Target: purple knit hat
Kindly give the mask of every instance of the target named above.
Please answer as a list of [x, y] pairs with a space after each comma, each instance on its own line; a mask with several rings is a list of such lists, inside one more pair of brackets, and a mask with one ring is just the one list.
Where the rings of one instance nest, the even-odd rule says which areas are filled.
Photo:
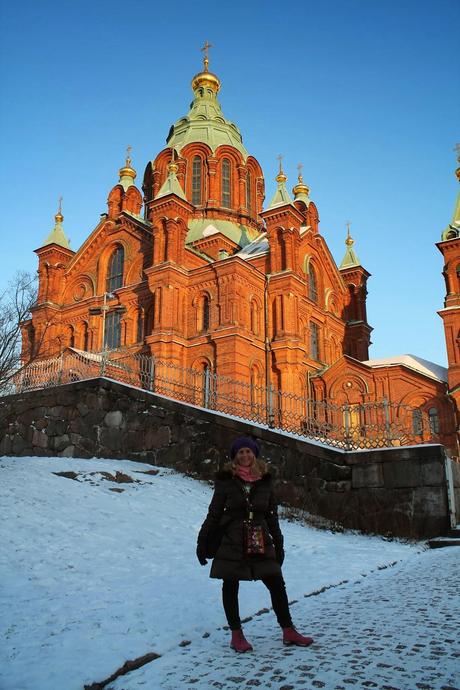
[[255, 457], [259, 457], [260, 450], [258, 445], [256, 441], [248, 437], [242, 437], [237, 438], [232, 444], [230, 451], [230, 455], [231, 459], [234, 459], [238, 451], [242, 448], [247, 448], [251, 449]]

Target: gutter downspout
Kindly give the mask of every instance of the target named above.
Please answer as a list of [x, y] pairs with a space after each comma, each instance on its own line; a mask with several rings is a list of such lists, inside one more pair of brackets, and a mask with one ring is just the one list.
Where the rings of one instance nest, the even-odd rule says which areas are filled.
[[270, 275], [266, 273], [265, 277], [264, 294], [264, 327], [265, 355], [265, 378], [266, 400], [266, 407], [267, 423], [269, 427], [273, 427], [273, 413], [271, 395], [270, 364], [270, 355], [271, 353], [269, 335], [269, 325], [268, 320], [269, 316], [268, 301], [268, 291]]

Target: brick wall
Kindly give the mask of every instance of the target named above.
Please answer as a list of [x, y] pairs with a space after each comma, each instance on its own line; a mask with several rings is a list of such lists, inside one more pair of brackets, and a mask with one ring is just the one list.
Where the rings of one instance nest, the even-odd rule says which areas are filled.
[[[277, 488], [281, 501], [335, 521], [348, 528], [403, 537], [424, 538], [445, 533], [449, 527], [446, 483], [444, 467], [445, 451], [441, 445], [407, 447], [347, 453], [284, 435], [215, 413], [199, 409], [106, 379], [94, 379], [56, 387], [0, 398], [0, 455], [125, 458], [170, 467], [203, 478], [212, 478], [214, 473], [228, 458], [228, 448], [236, 435], [251, 434], [260, 439], [263, 455], [271, 464], [277, 479]], [[459, 466], [454, 465], [454, 476], [458, 487], [460, 477]]]

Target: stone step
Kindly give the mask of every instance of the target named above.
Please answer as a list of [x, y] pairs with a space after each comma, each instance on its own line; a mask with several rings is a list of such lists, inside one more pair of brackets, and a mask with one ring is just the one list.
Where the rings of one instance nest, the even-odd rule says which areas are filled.
[[452, 546], [460, 546], [460, 536], [459, 538], [447, 536], [448, 537], [440, 537], [428, 540], [428, 544], [430, 548], [440, 548]]
[[450, 537], [459, 538], [460, 540], [460, 527], [456, 526], [458, 527], [452, 529], [448, 531], [447, 536]]

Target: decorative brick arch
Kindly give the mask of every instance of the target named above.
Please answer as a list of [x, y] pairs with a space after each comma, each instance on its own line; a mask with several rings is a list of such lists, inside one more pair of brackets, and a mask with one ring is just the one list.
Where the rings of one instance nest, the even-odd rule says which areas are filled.
[[192, 307], [194, 308], [195, 316], [195, 333], [203, 333], [208, 332], [212, 326], [211, 310], [211, 306], [213, 298], [211, 293], [206, 290], [202, 290], [192, 299]]
[[341, 375], [330, 385], [327, 397], [338, 404], [358, 404], [364, 402], [369, 392], [368, 382], [362, 377], [355, 373], [346, 373]]
[[80, 274], [72, 280], [66, 289], [64, 295], [64, 301], [67, 303], [78, 302], [93, 297], [96, 293], [94, 278], [88, 274]]

